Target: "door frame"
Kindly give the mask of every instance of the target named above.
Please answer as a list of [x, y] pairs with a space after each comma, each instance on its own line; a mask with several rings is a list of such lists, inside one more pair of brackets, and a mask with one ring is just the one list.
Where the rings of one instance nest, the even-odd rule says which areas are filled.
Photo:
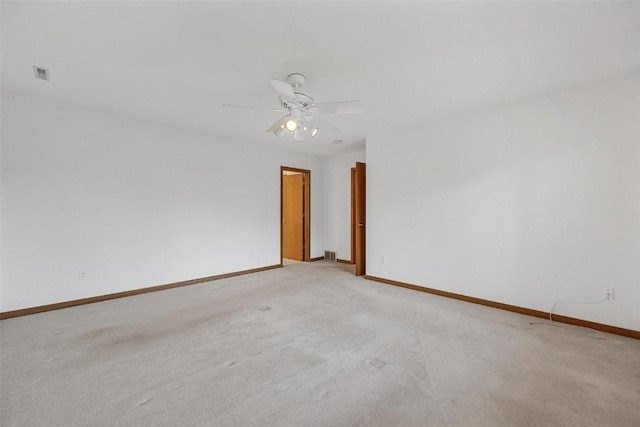
[[351, 241], [351, 245], [350, 264], [356, 264], [356, 229], [355, 231], [356, 223], [356, 168], [355, 166], [351, 168], [351, 218], [350, 223]]
[[355, 219], [354, 223], [355, 245], [355, 275], [358, 276], [366, 274], [366, 164], [361, 162], [356, 162], [355, 173], [355, 192], [354, 196], [355, 202]]
[[280, 265], [283, 266], [283, 201], [283, 176], [285, 171], [297, 172], [303, 174], [303, 257], [303, 261], [310, 261], [310, 250], [311, 244], [310, 232], [311, 208], [310, 204], [311, 182], [311, 170], [282, 166], [280, 168]]

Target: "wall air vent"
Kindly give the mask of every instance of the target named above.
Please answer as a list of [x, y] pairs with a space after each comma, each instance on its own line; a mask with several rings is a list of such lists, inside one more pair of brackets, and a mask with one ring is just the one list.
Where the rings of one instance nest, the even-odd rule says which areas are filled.
[[327, 260], [332, 261], [336, 261], [336, 252], [334, 251], [325, 251], [325, 254], [324, 259]]
[[35, 66], [33, 66], [34, 73], [36, 78], [39, 79], [48, 81], [50, 80], [49, 71], [50, 70], [41, 67]]

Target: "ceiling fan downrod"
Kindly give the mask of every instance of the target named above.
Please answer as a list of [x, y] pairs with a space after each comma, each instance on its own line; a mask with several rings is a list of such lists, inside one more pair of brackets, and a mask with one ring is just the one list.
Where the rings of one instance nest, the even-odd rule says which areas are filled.
[[288, 75], [287, 79], [289, 83], [294, 89], [295, 90], [297, 90], [304, 85], [306, 81], [306, 77], [303, 74], [299, 73], [292, 73]]

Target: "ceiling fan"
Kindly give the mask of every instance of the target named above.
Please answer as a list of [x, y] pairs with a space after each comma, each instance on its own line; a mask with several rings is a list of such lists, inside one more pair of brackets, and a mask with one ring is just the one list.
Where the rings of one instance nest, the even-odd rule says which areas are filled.
[[[278, 94], [278, 101], [281, 108], [271, 108], [271, 111], [287, 112], [287, 114], [275, 122], [266, 132], [272, 132], [280, 138], [287, 133], [293, 134], [294, 140], [298, 142], [304, 141], [304, 135], [316, 136], [319, 130], [314, 121], [319, 114], [333, 114], [360, 113], [364, 111], [359, 101], [354, 100], [334, 102], [316, 103], [312, 97], [300, 90], [306, 81], [305, 75], [298, 73], [293, 73], [287, 76], [287, 82], [275, 79], [270, 79], [271, 84]], [[232, 108], [257, 109], [253, 107], [223, 104], [223, 107]]]

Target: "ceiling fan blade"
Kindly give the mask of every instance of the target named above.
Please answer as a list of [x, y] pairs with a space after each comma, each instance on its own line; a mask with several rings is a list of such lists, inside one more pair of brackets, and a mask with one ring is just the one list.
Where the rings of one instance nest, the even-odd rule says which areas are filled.
[[297, 101], [292, 87], [290, 84], [276, 79], [270, 79], [271, 84], [274, 88], [284, 99], [289, 100]]
[[315, 104], [321, 113], [330, 114], [346, 114], [363, 113], [364, 109], [361, 104], [359, 100], [351, 100], [347, 101], [332, 102], [320, 103]]
[[286, 116], [277, 120], [266, 132], [274, 132], [282, 127], [287, 116]]
[[255, 106], [238, 105], [232, 104], [222, 104], [222, 107], [226, 108], [239, 109], [252, 110], [265, 111], [269, 111], [284, 112], [288, 110], [281, 108], [259, 107]]
[[318, 127], [325, 135], [325, 132], [330, 132], [336, 134], [340, 134], [341, 130], [327, 121], [327, 120], [320, 117], [315, 118]]

